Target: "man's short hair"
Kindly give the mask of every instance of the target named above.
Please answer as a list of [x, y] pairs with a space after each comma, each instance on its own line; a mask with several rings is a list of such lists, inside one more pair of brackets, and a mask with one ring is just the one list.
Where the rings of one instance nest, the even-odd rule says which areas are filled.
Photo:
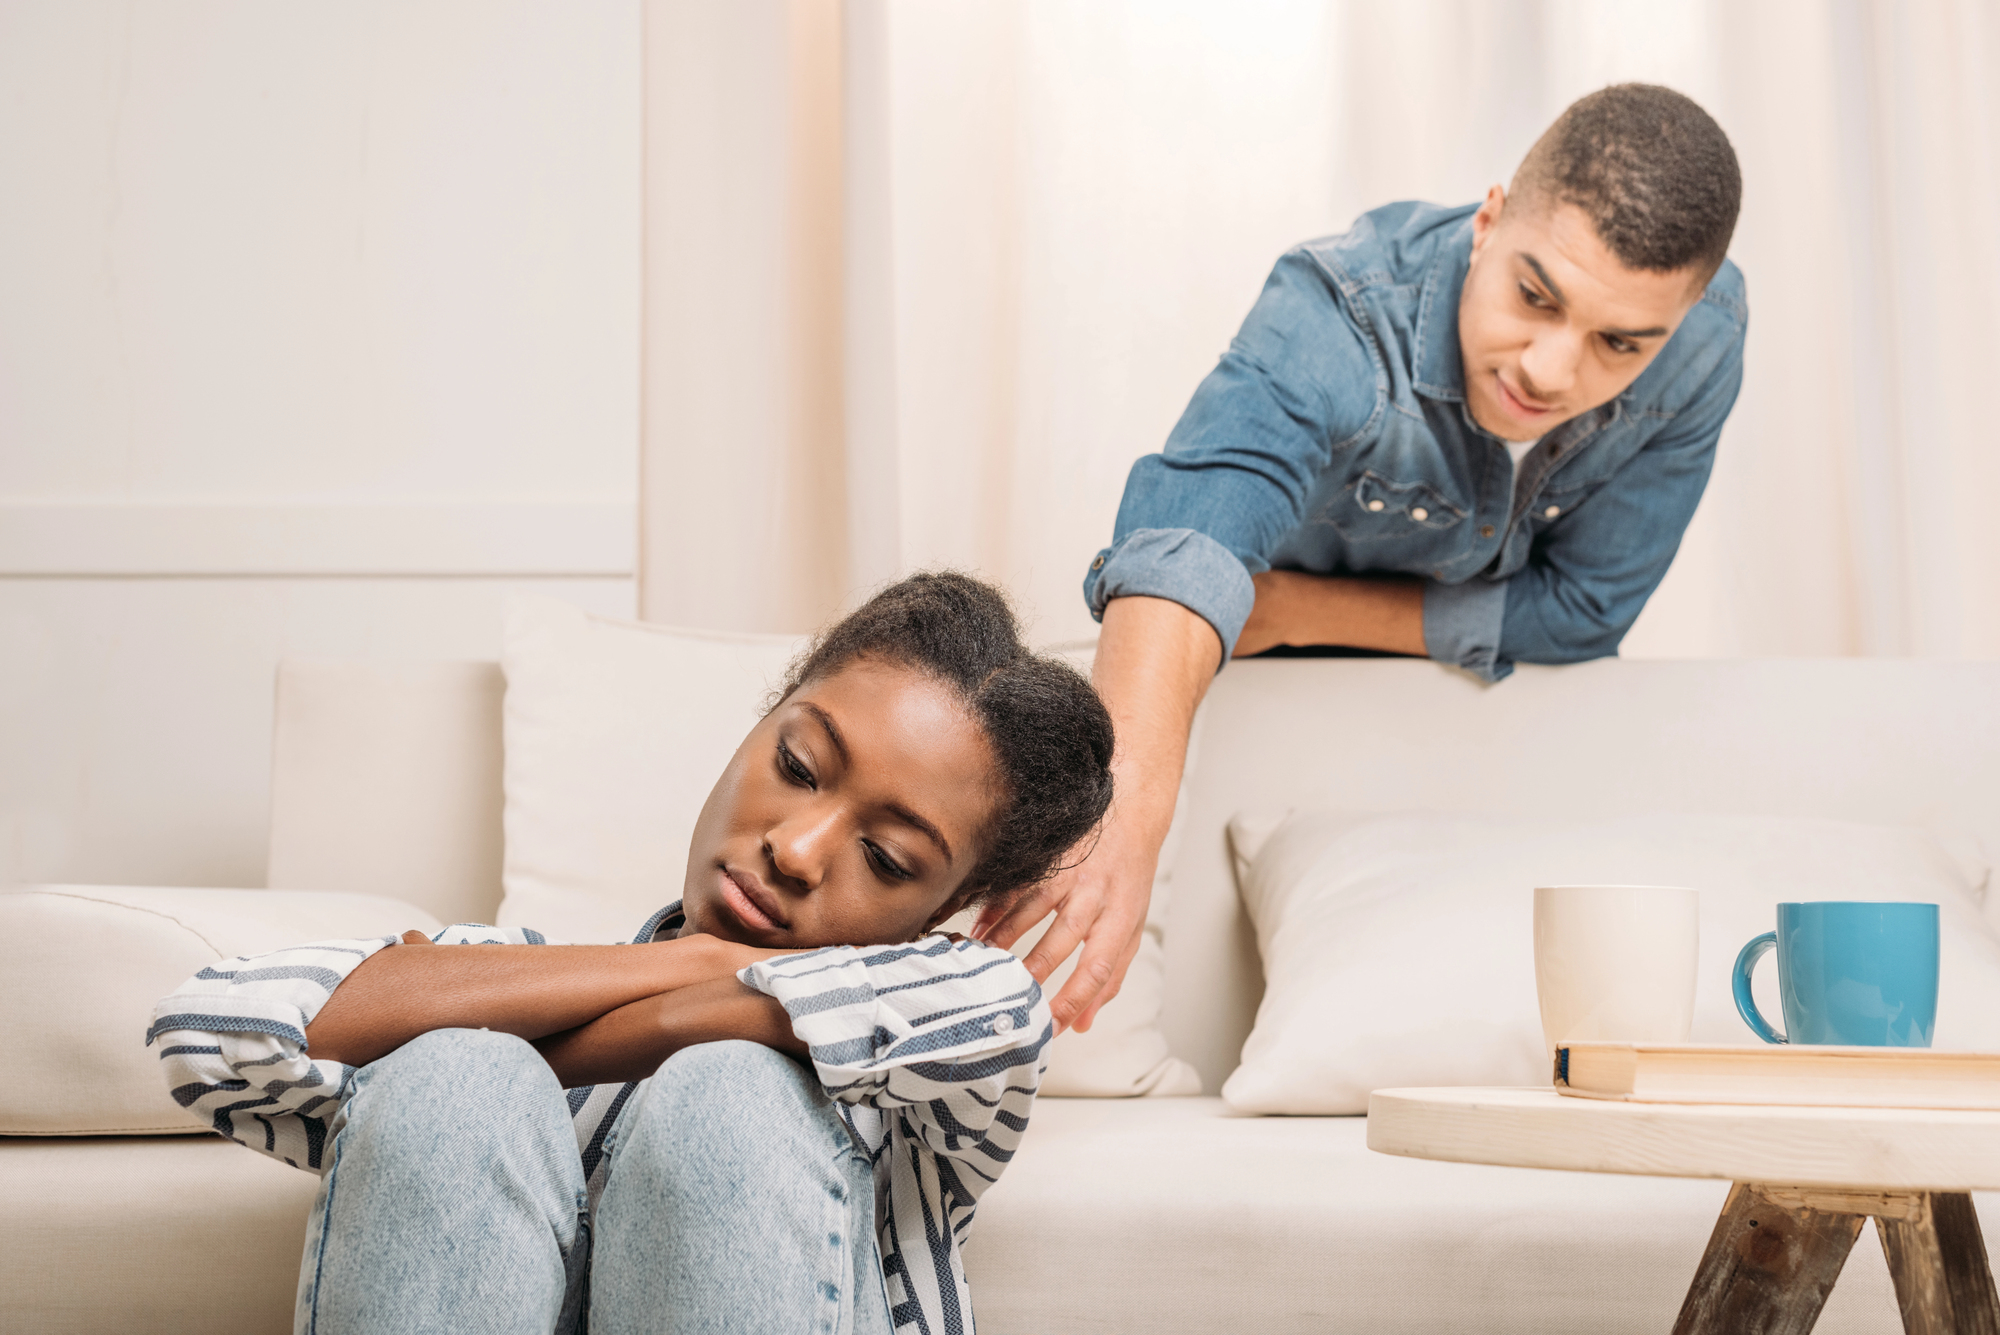
[[1569, 203], [1583, 210], [1603, 242], [1628, 269], [1661, 272], [1697, 267], [1704, 284], [1725, 259], [1741, 201], [1741, 178], [1736, 156], [1722, 128], [1692, 99], [1662, 86], [1630, 83], [1607, 86], [1572, 103], [1538, 140], [1517, 170], [1511, 193], [1517, 198]]

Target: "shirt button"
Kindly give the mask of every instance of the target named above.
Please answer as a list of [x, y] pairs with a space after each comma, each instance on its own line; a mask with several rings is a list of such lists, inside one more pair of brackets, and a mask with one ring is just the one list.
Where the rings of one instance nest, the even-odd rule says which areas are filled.
[[1374, 499], [1367, 502], [1367, 509], [1372, 512], [1381, 512], [1385, 507], [1385, 502], [1380, 499]]
[[1480, 536], [1483, 538], [1491, 538], [1495, 532], [1494, 526], [1490, 525], [1484, 525], [1480, 530]]
[[1410, 517], [1415, 521], [1422, 522], [1428, 519], [1429, 515], [1427, 509], [1420, 507], [1415, 507], [1410, 512]]
[[1094, 560], [1091, 568], [1094, 570], [1101, 570], [1104, 566], [1105, 562], [1105, 558], [1100, 555]]
[[1015, 1022], [1011, 1014], [1004, 1013], [995, 1017], [992, 1024], [992, 1031], [997, 1034], [1006, 1034], [1011, 1032], [1015, 1026]]
[[1544, 517], [1548, 519], [1553, 519], [1559, 516], [1561, 512], [1561, 506], [1552, 504], [1545, 508], [1544, 512]]

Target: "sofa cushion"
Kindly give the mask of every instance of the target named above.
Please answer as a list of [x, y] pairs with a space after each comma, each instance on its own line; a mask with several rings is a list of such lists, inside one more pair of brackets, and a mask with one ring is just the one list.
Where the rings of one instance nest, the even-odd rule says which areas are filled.
[[267, 885], [272, 888], [384, 895], [421, 906], [444, 921], [492, 922], [501, 894], [501, 710], [504, 682], [497, 662], [401, 662], [292, 659], [279, 663], [273, 729]]
[[197, 971], [221, 959], [324, 938], [391, 935], [414, 927], [435, 932], [442, 924], [418, 907], [382, 897], [319, 892], [70, 886], [41, 886], [0, 892], [0, 1065], [0, 1135], [51, 1136], [201, 1133], [208, 1129], [176, 1105], [160, 1075], [157, 1052], [142, 1042], [155, 1002]]
[[[1199, 1330], [1217, 1335], [1431, 1335], [1446, 1331], [1501, 1335], [1600, 1335], [1670, 1329], [1728, 1189], [1726, 1182], [1544, 1171], [1398, 1158], [1367, 1150], [1365, 1118], [1259, 1118], [1232, 1116], [1220, 1099], [1039, 1102], [1017, 1157], [982, 1201], [965, 1252], [981, 1335]], [[1857, 1335], [1901, 1329], [1880, 1246], [1862, 1236], [1815, 1328], [1817, 1335]], [[1976, 1195], [1979, 1212], [1992, 1221], [2000, 1200]]]
[[[1243, 863], [1241, 887], [1264, 961], [1266, 987], [1254, 1029], [1222, 1094], [1239, 1110], [1267, 1113], [1362, 1112], [1372, 1088], [1460, 1084], [1545, 1084], [1549, 1078], [1535, 985], [1532, 921], [1533, 887], [1556, 884], [1690, 885], [1701, 892], [1700, 945], [1693, 1042], [1754, 1043], [1733, 1005], [1730, 980], [1735, 955], [1749, 939], [1775, 926], [1775, 905], [1784, 900], [1908, 900], [1940, 903], [1943, 927], [1937, 1046], [2000, 1052], [2000, 948], [1979, 912], [1987, 870], [1974, 849], [1956, 849], [1922, 829], [1801, 818], [1661, 815], [1598, 821], [1412, 814], [1378, 816], [1304, 811], [1281, 820], [1247, 813], [1231, 823], [1231, 841]], [[1774, 967], [1758, 973], [1764, 1013], [1776, 1015]]]
[[[522, 596], [510, 603], [504, 653], [505, 890], [499, 925], [532, 928], [559, 942], [625, 941], [654, 910], [681, 895], [693, 825], [714, 783], [805, 641], [797, 638], [681, 630], [601, 617], [549, 598]], [[1164, 996], [1161, 932], [1168, 900], [1160, 890], [1125, 988], [1088, 1033], [1066, 1033], [1052, 1045], [1042, 1090], [1051, 1095], [1193, 1094], [1201, 1085], [1192, 1068], [1172, 1057], [1157, 1023]], [[1092, 647], [1071, 644], [1051, 650], [1087, 672]], [[1039, 928], [1015, 946], [1023, 954], [1039, 939]], [[1074, 961], [1050, 981], [1058, 988]]]

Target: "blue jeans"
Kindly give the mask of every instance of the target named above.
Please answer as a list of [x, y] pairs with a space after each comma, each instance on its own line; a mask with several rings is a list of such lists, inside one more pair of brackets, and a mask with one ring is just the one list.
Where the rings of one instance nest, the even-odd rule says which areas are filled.
[[611, 1133], [609, 1176], [593, 1218], [564, 1091], [540, 1055], [519, 1037], [463, 1029], [431, 1031], [361, 1071], [336, 1123], [333, 1156], [314, 1207], [301, 1272], [294, 1330], [303, 1334], [471, 1331], [541, 1335], [586, 1324], [596, 1334], [714, 1332], [888, 1335], [890, 1323], [875, 1236], [873, 1167], [854, 1148], [843, 1121], [808, 1069], [761, 1045], [732, 1041], [689, 1048], [669, 1059], [621, 1114]]

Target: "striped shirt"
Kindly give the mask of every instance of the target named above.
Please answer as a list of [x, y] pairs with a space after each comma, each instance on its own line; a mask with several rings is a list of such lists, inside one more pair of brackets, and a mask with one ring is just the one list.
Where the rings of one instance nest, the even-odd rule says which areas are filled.
[[[772, 958], [741, 971], [739, 979], [783, 1004], [826, 1092], [874, 1164], [878, 1240], [893, 1325], [898, 1332], [961, 1335], [974, 1329], [961, 1249], [979, 1198], [1010, 1160], [1025, 1130], [1053, 1026], [1039, 987], [1014, 955], [988, 945], [932, 935], [902, 945], [830, 948]], [[308, 1056], [305, 1030], [335, 989], [361, 961], [396, 941], [392, 938], [328, 941], [228, 960], [204, 969], [158, 1003], [146, 1042], [159, 1042], [165, 1076], [177, 1102], [216, 1132], [296, 1167], [323, 1173], [338, 1111], [352, 1090], [357, 1068]], [[647, 1082], [570, 1089], [568, 1101], [593, 1209], [610, 1170], [603, 1146], [618, 1115]], [[437, 943], [544, 943], [533, 930], [458, 924], [437, 934]], [[634, 940], [669, 940], [684, 922], [678, 901], [649, 918]]]

